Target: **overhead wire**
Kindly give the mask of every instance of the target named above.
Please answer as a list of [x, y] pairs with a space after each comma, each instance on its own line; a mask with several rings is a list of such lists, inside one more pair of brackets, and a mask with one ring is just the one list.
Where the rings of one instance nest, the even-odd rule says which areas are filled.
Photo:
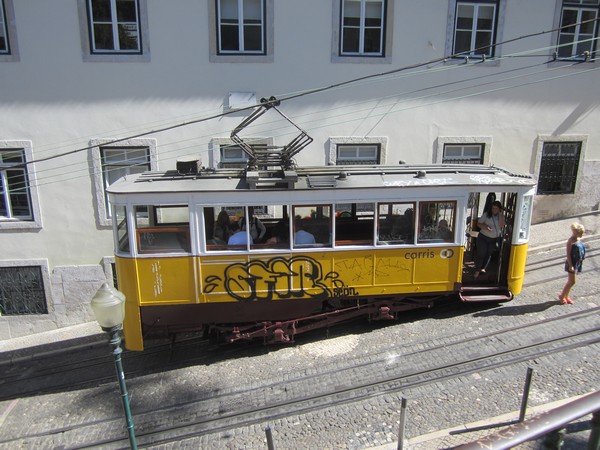
[[[569, 73], [554, 77], [549, 77], [524, 83], [511, 85], [477, 92], [473, 92], [460, 96], [450, 97], [443, 99], [417, 105], [412, 105], [399, 110], [389, 110], [385, 112], [373, 115], [372, 117], [382, 116], [383, 117], [391, 114], [409, 110], [462, 99], [515, 88], [566, 77], [593, 72], [600, 69], [599, 67], [578, 72], [573, 73]], [[439, 96], [445, 94], [464, 90], [505, 81], [505, 79], [484, 83], [474, 86], [468, 86], [450, 91], [442, 92], [438, 92], [415, 98], [416, 99], [422, 99]], [[89, 173], [87, 171], [81, 175], [68, 177], [68, 180], [88, 177]], [[40, 186], [57, 182], [55, 181], [41, 183], [36, 179], [36, 186]], [[515, 79], [526, 76], [530, 76], [531, 73], [520, 75], [510, 78]], [[330, 125], [322, 125], [312, 127], [313, 130], [325, 127]], [[356, 120], [354, 117], [347, 122], [351, 122]], [[149, 163], [141, 163], [140, 166], [144, 166]], [[345, 122], [336, 122], [337, 125]], [[60, 182], [66, 181], [63, 177]], [[539, 71], [538, 73], [542, 73], [547, 71]], [[112, 169], [104, 169], [109, 172]], [[549, 70], [560, 70], [558, 68]], [[427, 90], [430, 88], [425, 88], [421, 90]], [[95, 173], [97, 176], [101, 173]], [[579, 64], [578, 62], [571, 65]]]
[[[452, 55], [435, 58], [429, 61], [412, 64], [395, 69], [379, 73], [362, 76], [329, 85], [285, 95], [277, 99], [281, 102], [299, 98], [356, 83], [361, 81], [402, 72], [460, 57], [464, 52]], [[258, 104], [222, 112], [204, 117], [167, 126], [152, 130], [134, 134], [127, 137], [115, 139], [106, 145], [112, 145], [129, 140], [160, 133], [195, 124], [223, 117], [229, 115], [253, 109], [262, 105]], [[487, 45], [471, 50], [472, 53], [494, 47], [497, 47], [522, 40], [531, 38], [558, 31], [564, 27], [559, 27], [553, 29], [536, 32], [509, 39], [498, 43]], [[38, 163], [67, 156], [89, 150], [95, 146], [86, 146], [69, 151], [37, 159], [34, 161], [26, 161], [24, 165], [30, 164], [34, 162]], [[579, 22], [578, 25], [600, 20], [599, 18]], [[569, 26], [577, 25], [578, 24], [570, 24]]]
[[[375, 81], [380, 82], [407, 76], [413, 76], [417, 73], [441, 71], [442, 70], [451, 70], [465, 65], [457, 64], [450, 66], [433, 69], [429, 67], [422, 71], [411, 72], [404, 74], [399, 73], [412, 68], [416, 68], [434, 64], [438, 62], [447, 60], [453, 57], [444, 57], [422, 63], [415, 64], [377, 74], [373, 74], [353, 79], [316, 89], [308, 90], [278, 98], [282, 100], [288, 100], [315, 93], [339, 88], [347, 86], [352, 83], [371, 82], [376, 78], [381, 79]], [[223, 112], [206, 117], [183, 122], [168, 126], [158, 130], [153, 130], [135, 134], [124, 138], [110, 140], [103, 145], [111, 145], [145, 136], [170, 130], [213, 119], [222, 117], [227, 115], [254, 108], [256, 106], [249, 106], [247, 107]], [[44, 158], [26, 162], [21, 167], [31, 163], [44, 161], [66, 156], [97, 147], [97, 145], [93, 145]], [[472, 93], [465, 96], [457, 97], [451, 97], [442, 101], [449, 101], [497, 91], [531, 84], [561, 77], [554, 77], [515, 86], [509, 86], [502, 88], [476, 93]], [[413, 100], [426, 98], [435, 95], [442, 95], [466, 89], [470, 89], [488, 84], [506, 81], [503, 79], [492, 81], [474, 86], [470, 86], [458, 89], [454, 91], [437, 92], [428, 96], [413, 98]], [[498, 61], [505, 58], [516, 57], [532, 52], [555, 48], [556, 46], [546, 47], [523, 51], [501, 57], [486, 60], [489, 61]], [[477, 79], [479, 80], [483, 77], [479, 77], [466, 80], [457, 80], [446, 84], [430, 86], [407, 93], [409, 94], [422, 91], [431, 90], [446, 85], [463, 83]], [[547, 33], [556, 30], [549, 30], [511, 39], [493, 45], [498, 46], [529, 37]], [[85, 174], [78, 176], [72, 176], [71, 179], [86, 177], [90, 168], [86, 162]], [[41, 179], [37, 178], [36, 185], [39, 186], [53, 183], [53, 181], [45, 183], [40, 183]], [[393, 96], [399, 98], [392, 107], [396, 106], [400, 100], [400, 95], [405, 95], [406, 93]], [[501, 74], [524, 69], [518, 68], [503, 72]], [[412, 107], [421, 107], [440, 102], [435, 102], [427, 104], [414, 106]], [[382, 117], [392, 112], [392, 108], [386, 113], [378, 115]], [[533, 75], [529, 73], [512, 78]], [[388, 76], [388, 80], [382, 80], [383, 76]], [[179, 147], [173, 151], [180, 151], [183, 148]], [[489, 76], [498, 76], [497, 72]], [[364, 102], [373, 102], [372, 98]], [[164, 152], [161, 152], [161, 156], [164, 160]], [[61, 175], [53, 175], [48, 178], [50, 178]], [[573, 65], [579, 64], [578, 60]], [[542, 62], [543, 66], [548, 62]], [[315, 127], [311, 129], [317, 129], [321, 127]], [[537, 65], [526, 67], [531, 68]], [[481, 64], [478, 62], [473, 65]], [[336, 124], [343, 123], [338, 121]], [[543, 55], [547, 58], [549, 55]], [[567, 75], [576, 75], [577, 73]], [[12, 168], [18, 168], [18, 165]], [[356, 113], [355, 109], [352, 113]]]

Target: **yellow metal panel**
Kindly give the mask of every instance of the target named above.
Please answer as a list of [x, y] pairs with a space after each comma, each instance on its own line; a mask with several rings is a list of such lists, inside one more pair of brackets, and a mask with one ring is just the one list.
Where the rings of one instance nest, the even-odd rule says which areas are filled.
[[141, 325], [141, 320], [139, 304], [139, 297], [137, 288], [138, 284], [138, 279], [135, 259], [123, 258], [116, 256], [115, 262], [119, 284], [119, 290], [126, 296], [125, 311], [125, 315], [123, 328], [125, 347], [130, 350], [136, 350], [140, 351], [144, 349]]
[[137, 267], [139, 275], [139, 279], [140, 305], [153, 304], [151, 305], [164, 304], [177, 304], [196, 303], [196, 291], [194, 269], [194, 261], [192, 257], [184, 257], [168, 258], [145, 258], [137, 260]]
[[208, 257], [200, 258], [200, 272], [203, 285], [201, 302], [245, 302], [326, 296], [331, 297], [342, 297], [364, 295], [388, 295], [417, 292], [436, 292], [452, 290], [461, 277], [462, 247], [437, 247], [418, 249], [388, 249], [311, 253], [288, 255], [265, 255], [248, 257], [247, 255]]
[[511, 248], [508, 272], [509, 273], [508, 286], [509, 290], [515, 295], [520, 294], [523, 284], [528, 247], [527, 243], [522, 245], [513, 245]]

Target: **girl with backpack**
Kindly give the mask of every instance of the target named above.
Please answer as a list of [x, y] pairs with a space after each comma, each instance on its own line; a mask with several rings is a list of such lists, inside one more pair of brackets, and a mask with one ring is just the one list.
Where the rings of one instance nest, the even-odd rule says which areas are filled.
[[585, 257], [585, 248], [581, 240], [585, 230], [584, 226], [579, 223], [573, 223], [571, 226], [572, 236], [567, 240], [566, 247], [566, 254], [565, 271], [568, 272], [568, 279], [559, 297], [560, 304], [573, 304], [573, 302], [569, 295], [571, 288], [576, 284], [576, 273], [582, 272], [582, 263]]

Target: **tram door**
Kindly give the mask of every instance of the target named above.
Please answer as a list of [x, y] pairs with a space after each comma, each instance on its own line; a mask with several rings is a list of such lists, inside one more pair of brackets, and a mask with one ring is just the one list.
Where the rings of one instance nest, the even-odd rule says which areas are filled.
[[[467, 216], [465, 254], [463, 268], [463, 285], [502, 286], [507, 285], [508, 268], [517, 197], [517, 193], [484, 193], [472, 192], [469, 196]], [[494, 200], [500, 201], [503, 207], [502, 211], [506, 220], [506, 224], [502, 231], [502, 238], [497, 248], [493, 253], [485, 273], [481, 273], [477, 279], [474, 278], [477, 249], [477, 238], [479, 231], [477, 224], [478, 219]]]

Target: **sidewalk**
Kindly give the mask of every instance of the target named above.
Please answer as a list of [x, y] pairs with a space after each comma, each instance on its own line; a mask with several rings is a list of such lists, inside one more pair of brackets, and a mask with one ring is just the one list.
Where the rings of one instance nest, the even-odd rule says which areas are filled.
[[[499, 432], [503, 429], [518, 422], [520, 411], [515, 411], [503, 415], [447, 429], [405, 440], [403, 448], [410, 450], [428, 450], [451, 449], [457, 446], [473, 442]], [[533, 417], [578, 399], [588, 394], [578, 396], [557, 401], [535, 407], [528, 408], [525, 420], [529, 420]], [[586, 430], [572, 433], [565, 437], [565, 443], [563, 448], [568, 449], [570, 440], [576, 435], [579, 440], [587, 440], [590, 432]], [[543, 448], [540, 439], [518, 445], [518, 449], [532, 449]], [[395, 450], [399, 447], [396, 442], [368, 449], [372, 450]], [[585, 416], [581, 421], [589, 420]]]

